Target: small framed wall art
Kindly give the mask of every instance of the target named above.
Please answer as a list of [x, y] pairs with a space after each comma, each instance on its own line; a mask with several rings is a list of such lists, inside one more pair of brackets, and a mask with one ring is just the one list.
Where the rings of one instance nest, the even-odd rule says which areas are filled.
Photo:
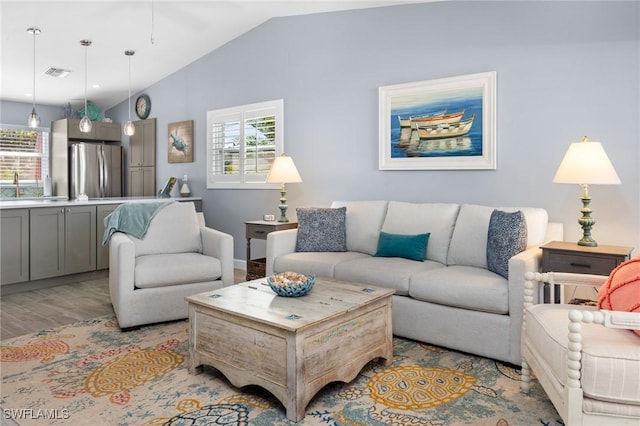
[[168, 128], [168, 162], [172, 163], [193, 162], [193, 119], [179, 122], [169, 123]]
[[495, 109], [496, 83], [496, 71], [380, 87], [379, 90], [379, 170], [437, 170], [470, 169], [496, 169]]

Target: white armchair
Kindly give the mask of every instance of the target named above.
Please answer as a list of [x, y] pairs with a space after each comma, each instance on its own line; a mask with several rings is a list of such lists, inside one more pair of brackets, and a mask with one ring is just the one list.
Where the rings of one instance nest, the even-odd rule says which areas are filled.
[[213, 290], [234, 284], [233, 255], [233, 239], [231, 235], [205, 227], [202, 213], [197, 213], [192, 202], [175, 202], [160, 209], [151, 220], [144, 238], [140, 239], [121, 232], [115, 232], [111, 237], [109, 244], [110, 256], [109, 287], [112, 304], [120, 327], [126, 328], [153, 323], [188, 318], [188, 307], [185, 297], [199, 293]]
[[631, 330], [640, 329], [640, 313], [600, 310], [595, 307], [561, 304], [532, 304], [536, 284], [586, 286], [597, 287], [605, 283], [607, 276], [564, 273], [535, 273], [529, 272], [525, 274], [524, 304], [524, 317], [522, 335], [522, 377], [521, 390], [527, 394], [529, 390], [532, 370], [566, 425], [640, 425], [640, 337]]

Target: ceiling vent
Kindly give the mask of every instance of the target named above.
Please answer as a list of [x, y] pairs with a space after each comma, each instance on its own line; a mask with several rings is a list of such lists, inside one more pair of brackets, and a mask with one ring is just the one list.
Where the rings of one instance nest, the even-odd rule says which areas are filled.
[[45, 74], [56, 78], [63, 78], [70, 74], [73, 71], [60, 68], [50, 67], [46, 72], [45, 70]]

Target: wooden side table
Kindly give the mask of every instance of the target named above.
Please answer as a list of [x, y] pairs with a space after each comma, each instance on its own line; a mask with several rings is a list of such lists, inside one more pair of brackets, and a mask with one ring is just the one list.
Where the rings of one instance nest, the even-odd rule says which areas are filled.
[[266, 240], [268, 234], [275, 231], [297, 228], [297, 222], [253, 221], [246, 221], [246, 234], [245, 232], [247, 243], [246, 254], [247, 270], [246, 279], [251, 280], [264, 277], [266, 273], [266, 258], [251, 259], [251, 238]]
[[[542, 261], [541, 268], [542, 272], [564, 272], [603, 275], [609, 275], [611, 271], [621, 263], [629, 259], [633, 250], [633, 247], [604, 245], [593, 247], [580, 246], [575, 243], [560, 241], [552, 241], [540, 247], [542, 250]], [[564, 295], [561, 288], [560, 294], [554, 290], [553, 300], [556, 303], [564, 302]], [[545, 302], [551, 301], [551, 295], [548, 300], [545, 295]]]

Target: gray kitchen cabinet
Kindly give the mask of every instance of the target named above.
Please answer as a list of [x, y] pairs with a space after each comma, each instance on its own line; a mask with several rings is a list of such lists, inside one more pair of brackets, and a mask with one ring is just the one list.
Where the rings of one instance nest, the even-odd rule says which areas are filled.
[[98, 121], [92, 121], [92, 128], [90, 132], [84, 133], [79, 130], [79, 119], [63, 119], [55, 121], [62, 124], [62, 129], [66, 132], [65, 138], [88, 141], [102, 141], [117, 142], [121, 141], [121, 125], [118, 123], [110, 123]]
[[58, 207], [31, 209], [29, 222], [30, 226], [30, 279], [33, 280], [83, 272], [91, 271], [96, 269], [96, 205], [86, 206]]
[[0, 243], [1, 263], [0, 284], [8, 284], [25, 281], [29, 280], [29, 209], [13, 209], [11, 210], [0, 210]]
[[129, 163], [130, 167], [149, 166], [155, 166], [156, 142], [156, 118], [141, 120], [134, 122], [135, 128], [135, 134], [129, 138], [129, 156], [130, 160]]
[[155, 167], [131, 167], [129, 171], [129, 196], [156, 196], [155, 175]]
[[97, 269], [100, 270], [109, 268], [109, 246], [102, 246], [102, 241], [105, 229], [104, 220], [107, 216], [117, 208], [119, 204], [110, 204], [106, 205], [97, 205], [97, 221], [96, 228], [97, 232], [96, 247], [96, 258]]

